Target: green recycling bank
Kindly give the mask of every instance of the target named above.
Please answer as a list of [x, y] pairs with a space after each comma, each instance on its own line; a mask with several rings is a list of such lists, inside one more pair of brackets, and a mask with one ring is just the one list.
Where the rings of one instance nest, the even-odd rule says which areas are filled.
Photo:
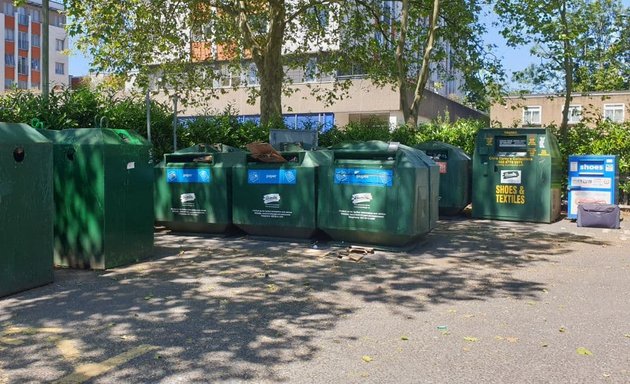
[[117, 129], [95, 128], [80, 128], [57, 131], [49, 130], [39, 131], [53, 142], [53, 184], [55, 213], [54, 228], [54, 262], [59, 266], [78, 268], [107, 269], [136, 262], [153, 254], [153, 167], [150, 161], [150, 144], [136, 132]]
[[380, 141], [343, 143], [330, 149], [333, 153], [333, 162], [320, 166], [318, 204], [318, 227], [335, 240], [340, 241], [399, 247], [408, 245], [433, 229], [437, 223], [438, 209], [439, 167], [424, 152], [396, 143], [388, 143]]
[[232, 168], [233, 184], [233, 222], [249, 235], [268, 236], [282, 238], [309, 238], [317, 232], [317, 167], [329, 162], [331, 154], [327, 151], [301, 151], [284, 151], [279, 153], [287, 162], [266, 162], [256, 159], [249, 155], [243, 164], [237, 164]]
[[556, 139], [548, 129], [538, 128], [523, 128], [521, 129], [483, 129], [477, 134], [473, 162], [473, 197], [472, 216], [476, 218], [549, 223], [558, 220], [560, 213], [561, 171], [561, 155]]
[[53, 282], [53, 220], [54, 216], [53, 205], [53, 172], [52, 168], [53, 148], [49, 140], [36, 130], [25, 124], [0, 123], [0, 297]]
[[232, 166], [245, 162], [246, 152], [223, 144], [199, 144], [192, 147], [184, 149], [172, 154], [164, 154], [164, 160], [156, 167], [155, 188], [155, 218], [157, 223], [175, 231], [220, 233], [226, 231], [232, 224]]

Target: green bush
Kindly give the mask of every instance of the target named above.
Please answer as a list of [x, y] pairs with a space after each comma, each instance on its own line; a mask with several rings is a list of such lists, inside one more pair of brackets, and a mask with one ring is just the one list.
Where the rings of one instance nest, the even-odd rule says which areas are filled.
[[342, 128], [335, 127], [325, 132], [319, 134], [319, 146], [326, 147], [349, 141], [363, 141], [376, 140], [389, 141], [391, 137], [388, 123], [377, 119], [371, 119], [365, 122], [352, 122]]
[[478, 130], [485, 127], [485, 123], [477, 120], [461, 119], [452, 124], [444, 121], [439, 121], [423, 124], [417, 127], [402, 125], [390, 132], [388, 124], [377, 120], [360, 123], [352, 123], [342, 128], [336, 127], [319, 135], [320, 146], [330, 146], [346, 141], [356, 140], [360, 141], [371, 140], [394, 141], [411, 146], [428, 141], [442, 141], [460, 147], [468, 154], [472, 154], [474, 147], [474, 140]]
[[257, 141], [268, 141], [269, 135], [269, 129], [264, 127], [259, 126], [250, 121], [246, 122], [240, 122], [235, 114], [230, 110], [226, 110], [221, 115], [210, 117], [200, 117], [183, 125], [181, 131], [181, 137], [182, 147], [186, 147], [201, 143], [221, 143], [235, 147], [244, 148], [247, 144]]
[[[600, 121], [593, 127], [588, 127], [583, 124], [574, 125], [568, 130], [568, 134], [566, 142], [560, 142], [563, 161], [563, 175], [567, 175], [568, 169], [568, 159], [569, 155], [593, 154], [594, 155], [618, 155], [619, 159], [620, 185], [620, 189], [626, 196], [630, 195], [630, 122], [625, 122], [620, 124], [607, 121]], [[559, 138], [559, 128], [555, 126], [550, 127]], [[566, 186], [566, 179], [563, 184]]]

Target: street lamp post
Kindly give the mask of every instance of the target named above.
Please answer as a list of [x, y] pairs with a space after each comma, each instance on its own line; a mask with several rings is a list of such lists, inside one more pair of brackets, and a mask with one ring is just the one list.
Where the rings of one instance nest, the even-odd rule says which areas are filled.
[[42, 45], [42, 94], [44, 101], [48, 101], [49, 91], [49, 23], [49, 0], [42, 0], [43, 16], [43, 27], [42, 36], [43, 40]]

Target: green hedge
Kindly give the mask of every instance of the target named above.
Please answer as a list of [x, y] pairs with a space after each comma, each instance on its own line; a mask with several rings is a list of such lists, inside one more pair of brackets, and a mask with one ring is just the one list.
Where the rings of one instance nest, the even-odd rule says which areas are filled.
[[[622, 193], [624, 202], [627, 203], [630, 192], [630, 120], [620, 124], [604, 121], [600, 121], [593, 127], [588, 127], [583, 124], [579, 124], [571, 127], [568, 132], [568, 137], [566, 143], [560, 142], [564, 165], [563, 174], [566, 175], [568, 171], [568, 155], [592, 154], [597, 155], [619, 155], [620, 189]], [[559, 138], [559, 127], [551, 126], [552, 129]]]
[[346, 141], [355, 140], [362, 141], [371, 140], [394, 141], [411, 146], [428, 141], [442, 141], [460, 147], [468, 154], [472, 154], [474, 147], [474, 139], [479, 129], [486, 127], [484, 122], [476, 120], [461, 119], [452, 124], [444, 121], [439, 121], [423, 124], [417, 127], [411, 127], [402, 125], [391, 131], [388, 124], [381, 121], [373, 120], [363, 123], [351, 123], [345, 127], [341, 128], [336, 127], [319, 135], [320, 146], [331, 146]]

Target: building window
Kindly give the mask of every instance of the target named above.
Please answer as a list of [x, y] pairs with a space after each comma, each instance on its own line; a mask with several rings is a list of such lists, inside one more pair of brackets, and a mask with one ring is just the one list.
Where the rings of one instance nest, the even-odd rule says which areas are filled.
[[351, 79], [355, 78], [357, 79], [365, 77], [365, 71], [360, 65], [356, 64], [352, 64], [349, 68], [342, 69], [338, 69], [336, 75], [337, 79]]
[[27, 89], [28, 87], [28, 82], [23, 80], [19, 80], [18, 83], [18, 89]]
[[65, 48], [65, 39], [56, 39], [56, 51], [58, 51], [59, 52], [64, 50]]
[[542, 106], [526, 106], [523, 110], [523, 125], [541, 125]]
[[11, 79], [5, 78], [5, 79], [4, 83], [5, 89], [9, 89], [13, 87], [14, 86], [14, 82], [13, 79]]
[[33, 58], [31, 61], [31, 69], [35, 71], [40, 71], [40, 59], [36, 58]]
[[247, 73], [247, 85], [251, 86], [255, 86], [259, 84], [258, 74], [256, 64], [252, 63], [250, 63]]
[[14, 41], [15, 39], [15, 37], [14, 30], [10, 28], [5, 28], [5, 40], [8, 41]]
[[5, 65], [7, 66], [14, 67], [15, 65], [15, 56], [12, 54], [5, 54]]
[[[393, 18], [392, 11], [394, 6], [392, 1], [383, 1], [381, 5], [381, 12], [380, 21], [382, 26], [383, 24], [383, 29], [386, 33], [391, 30]], [[374, 39], [380, 44], [389, 47], [389, 42], [383, 33], [379, 31], [374, 33]]]
[[317, 62], [316, 58], [310, 58], [307, 63], [305, 67], [304, 74], [304, 82], [313, 82], [317, 81], [317, 77], [318, 73], [317, 68]]
[[18, 48], [21, 50], [28, 50], [29, 46], [28, 33], [26, 32], [19, 31], [18, 34]]
[[34, 32], [31, 36], [31, 45], [34, 47], [40, 47], [41, 39], [40, 35], [38, 34], [34, 34]]
[[28, 12], [25, 8], [21, 7], [19, 7], [18, 10], [18, 24], [23, 25], [28, 25], [29, 21], [29, 17]]
[[65, 25], [65, 16], [62, 15], [55, 12], [51, 12], [50, 15], [50, 25], [63, 28]]
[[328, 12], [325, 7], [317, 6], [313, 6], [315, 7], [307, 9], [307, 14], [311, 17], [317, 18], [316, 19], [318, 23], [321, 27], [327, 27], [329, 23], [328, 16]]
[[64, 75], [65, 73], [65, 67], [64, 63], [60, 63], [56, 62], [55, 65], [55, 74]]
[[576, 124], [580, 122], [582, 118], [582, 106], [580, 105], [570, 105], [569, 108], [568, 119], [568, 123], [571, 124]]
[[26, 57], [19, 56], [18, 59], [18, 74], [27, 75], [28, 73], [28, 58]]
[[13, 16], [15, 12], [15, 8], [12, 1], [5, 1], [4, 4], [4, 12], [6, 15]]
[[37, 83], [32, 83], [31, 86], [32, 89], [36, 89], [39, 90], [40, 88], [40, 84], [39, 82]]
[[35, 22], [40, 23], [41, 21], [41, 13], [38, 9], [34, 9], [32, 10], [31, 11], [31, 18], [32, 22]]
[[620, 123], [624, 121], [624, 104], [604, 104], [604, 119], [610, 120], [612, 122]]

